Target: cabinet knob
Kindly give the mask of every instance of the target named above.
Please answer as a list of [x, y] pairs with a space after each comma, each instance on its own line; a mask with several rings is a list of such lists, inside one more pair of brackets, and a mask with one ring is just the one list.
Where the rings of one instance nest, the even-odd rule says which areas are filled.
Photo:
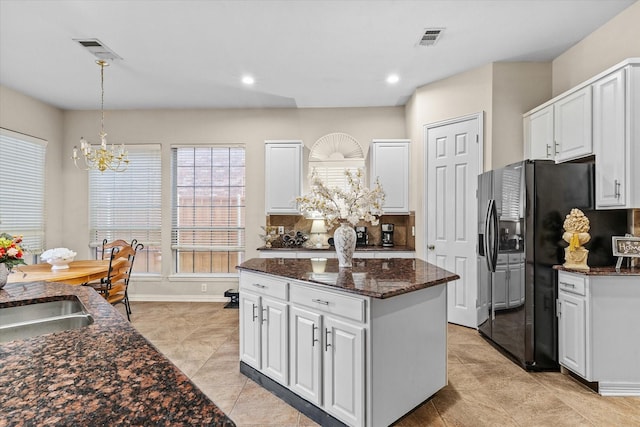
[[316, 330], [319, 328], [314, 324], [313, 323], [312, 332], [312, 347], [314, 347], [316, 342], [319, 342], [319, 340], [316, 336]]
[[614, 179], [614, 193], [616, 198], [619, 199], [621, 194], [620, 193], [620, 187], [621, 183], [616, 179], [615, 181]]
[[551, 152], [550, 154], [551, 145], [547, 144], [546, 145], [546, 158], [551, 158]]

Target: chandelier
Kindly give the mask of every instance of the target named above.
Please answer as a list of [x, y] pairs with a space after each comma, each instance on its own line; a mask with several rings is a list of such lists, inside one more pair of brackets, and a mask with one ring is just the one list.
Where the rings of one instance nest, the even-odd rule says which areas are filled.
[[[86, 170], [99, 170], [101, 173], [108, 169], [116, 172], [122, 172], [126, 170], [129, 162], [128, 157], [128, 152], [123, 144], [116, 146], [114, 145], [108, 146], [106, 138], [107, 134], [104, 130], [104, 67], [110, 65], [105, 60], [97, 60], [96, 63], [100, 66], [101, 86], [101, 131], [99, 135], [101, 141], [100, 146], [93, 146], [82, 136], [80, 140], [80, 149], [74, 145], [72, 158], [76, 167]], [[85, 165], [82, 166], [77, 163], [81, 156]]]

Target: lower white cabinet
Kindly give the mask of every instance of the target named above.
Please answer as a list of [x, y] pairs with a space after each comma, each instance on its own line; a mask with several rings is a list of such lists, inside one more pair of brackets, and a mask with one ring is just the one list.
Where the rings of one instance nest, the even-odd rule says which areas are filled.
[[446, 333], [446, 283], [386, 299], [378, 299], [343, 291], [333, 287], [240, 269], [240, 360], [263, 375], [274, 380], [305, 401], [303, 407], [311, 404], [347, 425], [374, 427], [390, 425], [446, 385]]
[[557, 302], [559, 363], [564, 367], [588, 381], [598, 383], [598, 392], [603, 395], [640, 396], [640, 363], [638, 363], [640, 352], [640, 337], [638, 330], [640, 319], [640, 275], [591, 275], [558, 271], [558, 298]]
[[518, 307], [524, 304], [524, 253], [504, 253], [498, 255], [497, 260], [495, 273], [493, 277], [493, 293], [492, 291], [493, 304], [496, 310], [500, 310]]
[[242, 332], [240, 336], [240, 351], [242, 360], [284, 386], [288, 384], [289, 365], [288, 360], [289, 355], [288, 350], [288, 313], [289, 307], [283, 299], [278, 299], [270, 295], [276, 295], [286, 298], [286, 288], [283, 293], [281, 288], [287, 286], [269, 282], [263, 283], [260, 277], [251, 275], [247, 277], [240, 284], [241, 291], [239, 297], [241, 309], [240, 326]]

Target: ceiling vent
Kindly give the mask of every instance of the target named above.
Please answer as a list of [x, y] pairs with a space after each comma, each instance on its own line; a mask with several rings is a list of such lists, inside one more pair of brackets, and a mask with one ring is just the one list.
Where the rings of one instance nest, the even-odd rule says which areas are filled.
[[435, 45], [440, 38], [441, 35], [445, 28], [427, 28], [421, 36], [418, 45], [423, 46], [431, 46]]
[[113, 60], [122, 60], [122, 58], [96, 38], [90, 39], [73, 39], [86, 49], [97, 58], [100, 60], [110, 61]]

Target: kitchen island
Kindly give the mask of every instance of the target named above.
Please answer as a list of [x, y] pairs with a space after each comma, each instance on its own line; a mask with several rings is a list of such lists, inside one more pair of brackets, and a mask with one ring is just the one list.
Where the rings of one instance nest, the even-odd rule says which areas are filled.
[[321, 425], [388, 426], [423, 402], [447, 384], [447, 300], [446, 283], [460, 277], [419, 259], [355, 259], [352, 268], [339, 268], [336, 259], [307, 259], [262, 258], [248, 260], [240, 265], [240, 368], [242, 372], [280, 397]]
[[0, 425], [109, 425], [234, 426], [233, 422], [212, 402], [174, 365], [160, 353], [118, 312], [91, 288], [54, 283], [33, 282], [10, 284], [0, 291], [0, 308], [12, 307], [37, 303], [78, 298], [92, 317], [93, 323], [85, 327], [0, 343]]

